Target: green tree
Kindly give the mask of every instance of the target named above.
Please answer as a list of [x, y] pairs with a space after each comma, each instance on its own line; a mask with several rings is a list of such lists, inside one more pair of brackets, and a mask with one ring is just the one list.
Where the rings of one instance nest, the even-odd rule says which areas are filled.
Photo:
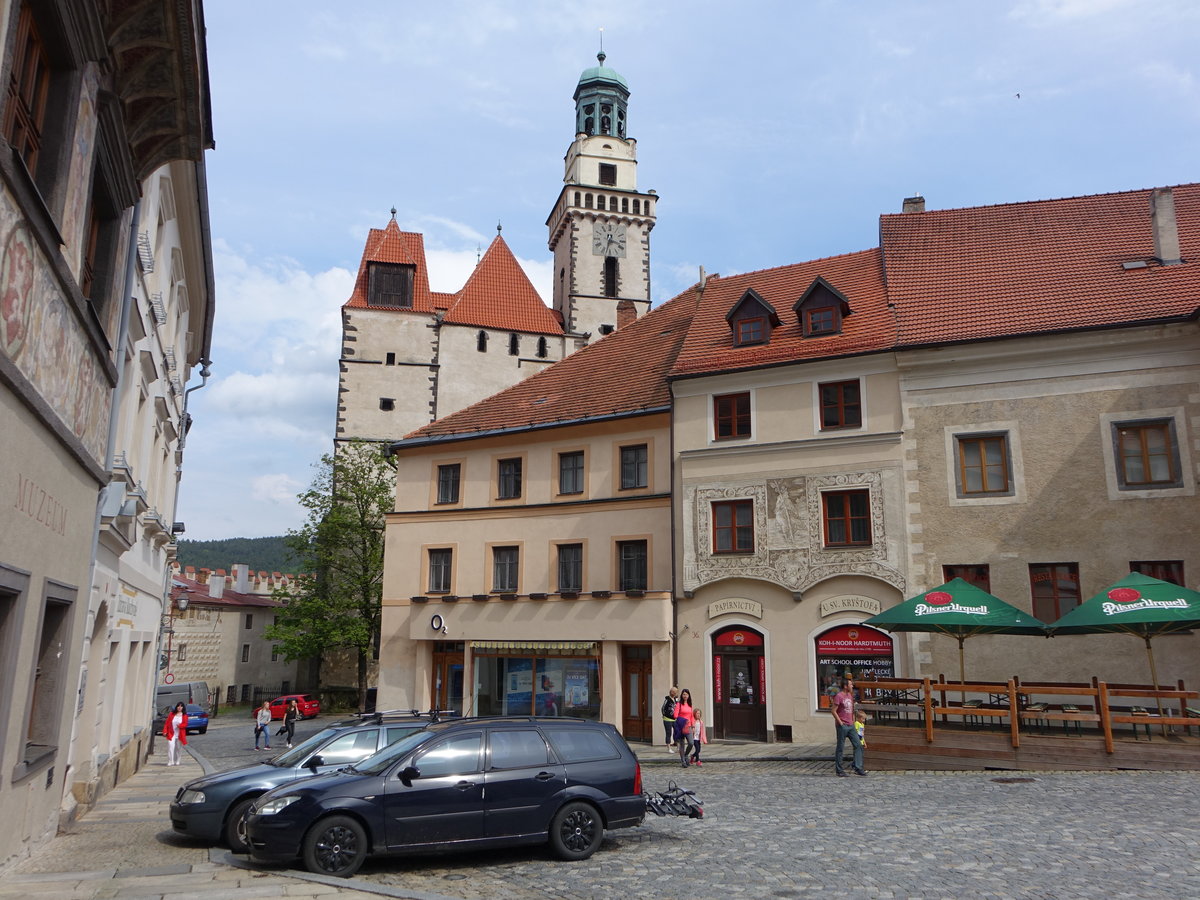
[[297, 496], [307, 513], [307, 522], [298, 530], [288, 531], [285, 542], [307, 575], [274, 596], [283, 602], [276, 624], [265, 629], [267, 639], [277, 642], [288, 660], [319, 656], [328, 649], [349, 648], [357, 653], [359, 708], [365, 708], [369, 659], [375, 647], [380, 626], [385, 518], [394, 506], [395, 475], [378, 444], [356, 441], [341, 445], [335, 454], [325, 454], [314, 467], [318, 471], [309, 489]]

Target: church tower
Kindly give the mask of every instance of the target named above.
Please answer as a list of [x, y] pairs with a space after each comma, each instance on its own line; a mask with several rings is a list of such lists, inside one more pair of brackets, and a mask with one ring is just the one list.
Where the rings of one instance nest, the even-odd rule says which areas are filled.
[[655, 222], [657, 196], [654, 191], [638, 192], [636, 173], [636, 140], [627, 137], [628, 85], [621, 75], [606, 65], [603, 50], [597, 56], [599, 64], [583, 71], [574, 95], [576, 105], [575, 138], [565, 156], [564, 185], [548, 219], [549, 247], [554, 255], [553, 307], [562, 314], [565, 331], [595, 340], [647, 311], [650, 305], [649, 236]]

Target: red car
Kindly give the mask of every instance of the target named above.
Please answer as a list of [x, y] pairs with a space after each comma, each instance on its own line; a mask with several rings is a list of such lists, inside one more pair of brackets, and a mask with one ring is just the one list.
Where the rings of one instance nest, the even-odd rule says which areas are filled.
[[[272, 720], [282, 720], [289, 704], [293, 698], [297, 701], [301, 719], [315, 718], [320, 713], [320, 704], [317, 698], [309, 694], [288, 694], [276, 698], [270, 701], [270, 707]], [[259, 707], [251, 708], [251, 715], [256, 717]]]

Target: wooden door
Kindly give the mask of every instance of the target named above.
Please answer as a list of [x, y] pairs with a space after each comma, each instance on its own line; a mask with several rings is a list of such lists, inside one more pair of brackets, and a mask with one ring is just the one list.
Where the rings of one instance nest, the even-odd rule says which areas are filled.
[[431, 708], [442, 711], [452, 711], [459, 715], [463, 715], [464, 677], [464, 651], [461, 643], [438, 644], [433, 655], [433, 672]]
[[655, 720], [652, 715], [650, 691], [652, 670], [650, 656], [650, 647], [645, 645], [627, 645], [623, 647], [622, 662], [623, 703], [622, 732], [627, 741], [649, 742], [653, 740]]

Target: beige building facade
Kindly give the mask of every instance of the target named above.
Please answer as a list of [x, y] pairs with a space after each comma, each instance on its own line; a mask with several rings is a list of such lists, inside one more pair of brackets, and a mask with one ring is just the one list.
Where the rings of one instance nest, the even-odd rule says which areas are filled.
[[[484, 402], [433, 423], [391, 446], [400, 475], [396, 515], [389, 519], [380, 691], [383, 705], [441, 703], [447, 654], [462, 653], [462, 709], [479, 713], [515, 711], [494, 701], [496, 684], [509, 684], [515, 706], [543, 714], [599, 715], [636, 741], [664, 739], [629, 712], [644, 709], [641, 682], [656, 702], [672, 683], [689, 689], [717, 739], [814, 741], [830, 738], [828, 696], [841, 677], [954, 675], [957, 643], [917, 634], [888, 634], [862, 624], [873, 615], [955, 576], [967, 579], [1048, 623], [1131, 570], [1194, 586], [1200, 565], [1191, 536], [1199, 531], [1194, 428], [1200, 392], [1200, 274], [1200, 186], [1170, 188], [975, 209], [924, 212], [922, 201], [881, 219], [880, 248], [726, 278], [710, 277], [600, 342]], [[988, 636], [968, 641], [968, 676], [976, 679], [1147, 682], [1143, 644], [1116, 635], [1043, 638]], [[547, 654], [555, 641], [568, 653], [597, 654], [601, 700], [593, 709], [547, 709], [538, 697], [563, 690]], [[641, 440], [652, 447], [654, 517], [637, 517], [615, 479], [617, 453]], [[654, 572], [669, 553], [669, 572], [643, 595], [613, 588], [623, 542], [632, 537], [653, 548]], [[1200, 684], [1197, 637], [1188, 633], [1155, 642], [1163, 681]], [[554, 584], [563, 543], [587, 546], [586, 595]], [[512, 460], [534, 477], [515, 495], [505, 487]], [[586, 493], [579, 503], [553, 493], [555, 474]], [[645, 417], [663, 417], [660, 430], [645, 432]], [[630, 621], [642, 632], [641, 646], [626, 636]], [[450, 483], [465, 485], [462, 495], [440, 492]]]
[[[0, 869], [22, 859], [55, 834], [59, 824], [138, 767], [147, 753], [159, 630], [166, 607], [165, 565], [169, 555], [183, 388], [189, 368], [205, 355], [211, 330], [203, 155], [211, 145], [201, 3], [177, 3], [170, 18], [145, 5], [74, 0], [0, 2], [0, 44], [5, 48], [1, 74], [9, 86], [0, 112], [6, 151], [0, 154], [0, 455], [5, 461], [11, 500], [0, 505], [0, 813], [9, 826], [0, 833]], [[178, 267], [163, 266], [177, 281], [147, 279], [156, 234], [172, 263], [176, 248], [184, 258]], [[168, 373], [166, 351], [175, 353]]]

